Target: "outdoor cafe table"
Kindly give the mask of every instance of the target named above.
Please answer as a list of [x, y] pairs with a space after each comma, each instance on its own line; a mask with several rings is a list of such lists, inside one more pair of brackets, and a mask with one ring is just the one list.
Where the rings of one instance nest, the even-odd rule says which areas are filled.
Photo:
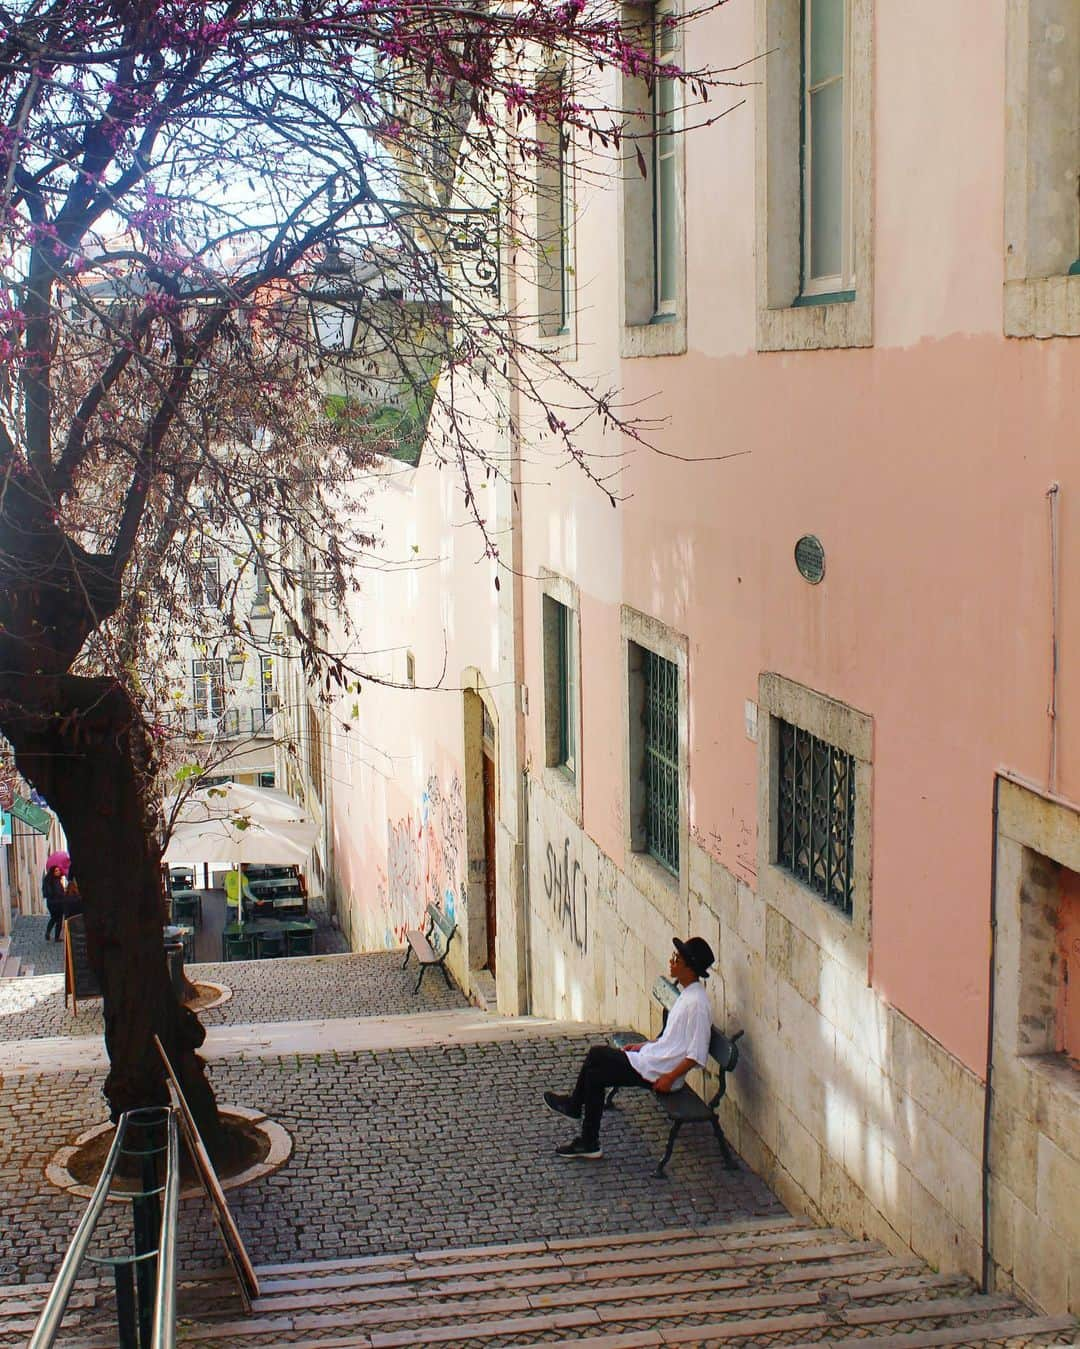
[[225, 925], [222, 936], [223, 950], [227, 938], [236, 936], [255, 937], [261, 934], [280, 933], [284, 936], [290, 933], [315, 933], [316, 925], [314, 919], [303, 919], [281, 920], [265, 918], [260, 918], [241, 922], [231, 922]]

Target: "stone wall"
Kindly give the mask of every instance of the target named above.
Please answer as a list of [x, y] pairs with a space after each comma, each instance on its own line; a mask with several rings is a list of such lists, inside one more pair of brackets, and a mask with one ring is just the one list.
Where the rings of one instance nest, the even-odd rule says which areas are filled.
[[936, 1267], [979, 1276], [981, 1265], [981, 1164], [983, 1093], [980, 1081], [907, 1018], [888, 1007], [827, 938], [803, 929], [691, 841], [689, 847], [689, 893], [677, 918], [637, 890], [544, 788], [542, 779], [532, 778], [529, 795], [529, 878], [533, 1009], [536, 1013], [611, 1023], [656, 1033], [660, 1020], [648, 993], [657, 975], [666, 970], [673, 930], [706, 936], [719, 955], [708, 989], [718, 1021], [727, 1031], [745, 1030], [739, 1068], [730, 1080], [724, 1126], [745, 1160], [792, 1206], [821, 1220], [879, 1239], [896, 1252], [913, 1250]]
[[999, 784], [997, 814], [995, 989], [992, 1059], [993, 1109], [990, 1124], [991, 1198], [991, 1250], [994, 1280], [999, 1287], [1014, 1289], [1048, 1311], [1080, 1311], [1080, 1073], [1074, 1061], [1057, 1052], [1056, 1022], [1063, 971], [1057, 938], [1063, 870], [1080, 872], [1080, 821], [1075, 807], [1003, 778]]

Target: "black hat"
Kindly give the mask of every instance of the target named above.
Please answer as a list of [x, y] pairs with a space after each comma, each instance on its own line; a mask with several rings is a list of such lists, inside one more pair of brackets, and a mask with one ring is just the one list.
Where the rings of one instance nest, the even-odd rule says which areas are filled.
[[707, 972], [709, 968], [715, 961], [714, 953], [706, 940], [700, 937], [693, 937], [684, 942], [676, 936], [673, 940], [675, 947], [686, 963], [699, 978], [708, 978]]

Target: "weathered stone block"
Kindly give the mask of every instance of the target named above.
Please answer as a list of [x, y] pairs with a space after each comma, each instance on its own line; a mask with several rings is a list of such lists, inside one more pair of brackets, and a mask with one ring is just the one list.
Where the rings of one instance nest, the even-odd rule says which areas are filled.
[[963, 1064], [906, 1017], [894, 1009], [889, 1009], [888, 1043], [889, 1069], [898, 1085], [972, 1153], [982, 1151], [983, 1084]]
[[782, 1164], [815, 1206], [819, 1203], [821, 1192], [821, 1146], [786, 1105], [780, 1105], [777, 1111], [777, 1138], [776, 1153]]
[[981, 1254], [978, 1240], [966, 1232], [963, 1228], [916, 1177], [911, 1178], [911, 1247], [923, 1258], [940, 1271], [947, 1273], [962, 1272], [974, 1278], [979, 1276], [981, 1269]]
[[1047, 1221], [1080, 1262], [1080, 1160], [1070, 1156], [1044, 1136], [1039, 1135], [1037, 1149], [1037, 1210], [1040, 1220]]

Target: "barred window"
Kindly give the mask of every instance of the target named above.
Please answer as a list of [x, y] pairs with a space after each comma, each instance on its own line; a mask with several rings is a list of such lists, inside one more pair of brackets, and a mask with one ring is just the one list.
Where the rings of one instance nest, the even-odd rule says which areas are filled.
[[642, 648], [642, 673], [644, 684], [644, 731], [645, 841], [647, 851], [666, 868], [677, 875], [679, 870], [679, 704], [677, 664]]
[[847, 916], [852, 916], [853, 896], [855, 792], [855, 757], [778, 718], [779, 750], [776, 863]]

